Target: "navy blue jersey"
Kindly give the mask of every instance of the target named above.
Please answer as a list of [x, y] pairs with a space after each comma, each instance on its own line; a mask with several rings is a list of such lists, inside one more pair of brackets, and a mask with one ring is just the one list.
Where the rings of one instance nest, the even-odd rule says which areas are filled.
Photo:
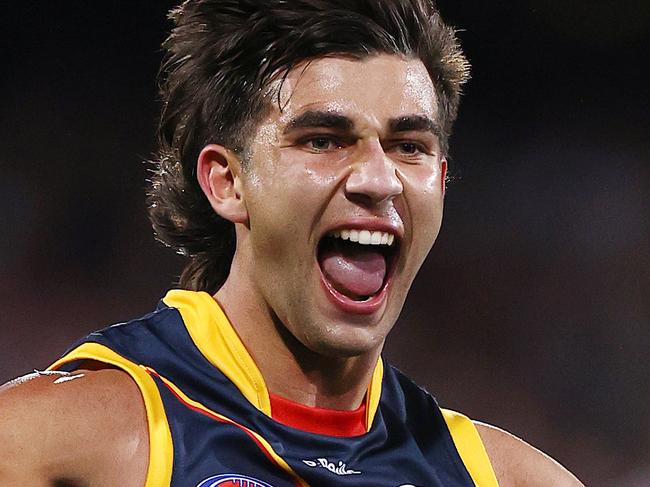
[[206, 293], [175, 290], [168, 293], [156, 310], [140, 319], [112, 326], [84, 338], [50, 368], [72, 372], [84, 360], [94, 360], [122, 369], [132, 377], [141, 391], [146, 407], [150, 441], [149, 467], [145, 487], [229, 487], [351, 486], [360, 487], [498, 487], [497, 482], [483, 445], [471, 421], [457, 413], [440, 409], [433, 398], [394, 368], [378, 362], [366, 396], [366, 433], [352, 437], [341, 437], [310, 433], [273, 420], [268, 391], [260, 372], [216, 301]]

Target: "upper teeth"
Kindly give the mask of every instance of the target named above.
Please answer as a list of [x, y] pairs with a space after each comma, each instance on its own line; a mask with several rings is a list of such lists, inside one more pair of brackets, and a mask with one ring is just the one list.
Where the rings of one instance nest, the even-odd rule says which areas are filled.
[[387, 245], [391, 246], [394, 242], [394, 235], [387, 232], [350, 229], [344, 229], [331, 232], [328, 235], [332, 237], [359, 243], [363, 245]]

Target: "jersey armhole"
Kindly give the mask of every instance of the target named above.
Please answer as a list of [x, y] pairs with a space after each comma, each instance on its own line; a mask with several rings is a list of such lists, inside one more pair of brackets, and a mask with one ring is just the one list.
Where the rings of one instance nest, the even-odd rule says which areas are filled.
[[161, 487], [170, 485], [173, 465], [173, 447], [171, 433], [165, 412], [161, 396], [155, 381], [143, 367], [131, 362], [105, 346], [96, 343], [86, 342], [65, 355], [50, 366], [47, 370], [55, 370], [68, 363], [81, 360], [92, 360], [119, 368], [128, 374], [136, 384], [144, 401], [148, 425], [149, 443], [149, 458], [147, 472], [144, 487]]
[[484, 445], [474, 424], [469, 418], [457, 412], [441, 408], [442, 413], [457, 450], [469, 474], [477, 487], [499, 487], [498, 482]]

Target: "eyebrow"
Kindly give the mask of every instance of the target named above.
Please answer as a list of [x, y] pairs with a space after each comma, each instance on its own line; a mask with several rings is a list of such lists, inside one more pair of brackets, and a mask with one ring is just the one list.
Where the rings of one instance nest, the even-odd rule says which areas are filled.
[[311, 110], [305, 112], [290, 120], [287, 125], [284, 131], [285, 134], [295, 129], [304, 128], [328, 128], [337, 129], [343, 131], [350, 131], [354, 126], [353, 121], [349, 118], [340, 114], [322, 111], [317, 111]]
[[[354, 127], [354, 122], [347, 116], [331, 112], [315, 110], [309, 110], [290, 120], [283, 131], [285, 135], [295, 129], [308, 128], [327, 128], [336, 129], [342, 131], [351, 131]], [[441, 132], [439, 125], [433, 120], [427, 116], [414, 114], [390, 119], [388, 123], [389, 132], [396, 133], [414, 131], [429, 132], [440, 138]]]
[[391, 119], [388, 125], [391, 132], [404, 132], [413, 131], [430, 132], [439, 138], [441, 134], [440, 126], [433, 120], [427, 116], [419, 115], [408, 115], [402, 117]]

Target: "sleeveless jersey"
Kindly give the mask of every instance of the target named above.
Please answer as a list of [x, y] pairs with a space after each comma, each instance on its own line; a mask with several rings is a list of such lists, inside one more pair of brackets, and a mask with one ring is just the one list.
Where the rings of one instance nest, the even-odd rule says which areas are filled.
[[377, 487], [499, 487], [481, 440], [472, 422], [458, 413], [440, 409], [432, 397], [395, 369], [379, 360], [366, 395], [366, 433], [352, 437], [340, 437], [311, 433], [282, 424], [272, 418], [269, 395], [261, 373], [216, 301], [208, 293], [175, 290], [168, 293], [155, 311], [140, 319], [112, 326], [84, 338], [49, 369], [73, 371], [85, 360], [98, 361], [125, 370], [138, 385], [146, 408], [150, 448], [146, 487], [321, 487], [332, 486]]

